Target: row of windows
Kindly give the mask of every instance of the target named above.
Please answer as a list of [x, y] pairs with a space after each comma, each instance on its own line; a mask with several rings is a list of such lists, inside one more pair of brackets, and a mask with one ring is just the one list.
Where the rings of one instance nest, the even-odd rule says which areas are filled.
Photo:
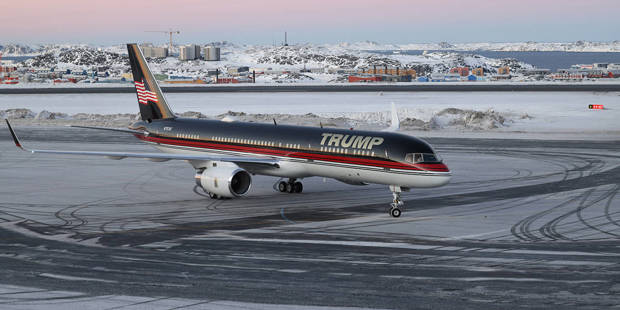
[[177, 138], [190, 139], [199, 139], [200, 137], [199, 135], [189, 134], [183, 134], [177, 133], [176, 136]]
[[[246, 144], [275, 147], [276, 145], [279, 147], [283, 147], [282, 143], [278, 143], [269, 141], [258, 140], [248, 139], [233, 138], [223, 137], [219, 137], [213, 136], [212, 138], [214, 141], [221, 142], [231, 143]], [[286, 144], [285, 147], [289, 148], [293, 148], [294, 145], [296, 147], [294, 148], [300, 148], [299, 144], [293, 145], [291, 144]]]
[[320, 151], [325, 152], [337, 153], [342, 154], [362, 155], [363, 156], [375, 156], [375, 153], [370, 151], [353, 149], [352, 150], [340, 148], [325, 147], [321, 147]]
[[[293, 149], [302, 149], [301, 144], [293, 144], [287, 143], [285, 144], [268, 141], [257, 140], [236, 138], [222, 137], [213, 136], [212, 140], [219, 142], [231, 143], [246, 144], [262, 146], [277, 147]], [[353, 149], [351, 150], [343, 148], [327, 147], [321, 147], [320, 150], [322, 152], [326, 152], [342, 154], [346, 154], [366, 156], [375, 156], [375, 153], [370, 151]]]

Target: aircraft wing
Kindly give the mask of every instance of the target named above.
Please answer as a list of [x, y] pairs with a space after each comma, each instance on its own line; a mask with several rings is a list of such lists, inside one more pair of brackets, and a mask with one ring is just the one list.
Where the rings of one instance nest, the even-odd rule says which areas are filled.
[[274, 167], [279, 167], [279, 161], [271, 158], [249, 157], [227, 157], [207, 155], [192, 155], [180, 154], [158, 153], [142, 153], [120, 152], [85, 151], [53, 150], [46, 150], [28, 149], [23, 146], [17, 137], [8, 120], [5, 119], [15, 144], [19, 148], [23, 150], [34, 154], [37, 153], [54, 154], [75, 155], [98, 156], [102, 156], [118, 160], [126, 158], [143, 158], [155, 161], [180, 160], [199, 161], [216, 161], [229, 162], [243, 164], [262, 164]]
[[128, 129], [122, 128], [112, 128], [106, 127], [86, 126], [75, 125], [71, 125], [68, 127], [81, 128], [90, 129], [103, 130], [119, 132], [134, 134], [144, 135], [146, 133], [145, 132], [137, 130]]

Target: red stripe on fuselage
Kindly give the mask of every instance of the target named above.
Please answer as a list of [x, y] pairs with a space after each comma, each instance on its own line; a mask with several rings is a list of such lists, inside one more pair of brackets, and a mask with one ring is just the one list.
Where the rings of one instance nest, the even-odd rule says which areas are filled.
[[349, 156], [338, 156], [287, 150], [276, 149], [267, 147], [261, 147], [247, 146], [227, 144], [219, 142], [206, 142], [164, 137], [158, 137], [135, 135], [141, 140], [163, 144], [194, 147], [198, 148], [216, 150], [224, 150], [264, 155], [281, 156], [302, 159], [308, 159], [325, 161], [378, 167], [385, 168], [409, 170], [422, 171], [445, 172], [449, 172], [448, 168], [443, 163], [431, 164], [419, 164], [411, 165], [393, 161], [367, 159]]

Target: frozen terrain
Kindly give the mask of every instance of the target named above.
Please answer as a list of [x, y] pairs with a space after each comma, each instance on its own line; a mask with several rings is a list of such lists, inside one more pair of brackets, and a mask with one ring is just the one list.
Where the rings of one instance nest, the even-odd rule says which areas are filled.
[[[462, 54], [448, 50], [442, 51], [426, 52], [420, 55], [391, 54], [381, 55], [371, 51], [389, 47], [354, 44], [325, 45], [305, 44], [290, 46], [257, 46], [226, 44], [221, 44], [221, 60], [207, 62], [202, 60], [182, 61], [175, 57], [170, 57], [163, 59], [149, 59], [149, 65], [154, 73], [170, 76], [205, 79], [212, 70], [219, 69], [224, 76], [228, 68], [247, 66], [258, 73], [257, 83], [280, 83], [299, 82], [308, 83], [345, 82], [345, 76], [338, 70], [370, 68], [376, 65], [380, 68], [384, 66], [415, 69], [418, 75], [429, 75], [435, 72], [447, 72], [450, 68], [463, 66], [484, 68], [485, 72], [495, 73], [499, 67], [508, 66], [513, 70], [533, 68], [531, 65], [512, 59], [496, 59], [472, 54]], [[85, 45], [50, 45], [37, 49], [39, 55], [16, 65], [31, 68], [80, 71], [96, 69], [97, 71], [106, 72], [118, 78], [129, 69], [125, 46], [96, 47]], [[26, 51], [34, 51], [34, 49], [12, 47], [11, 51], [21, 50]]]
[[[352, 50], [458, 50], [472, 51], [481, 50], [506, 51], [559, 51], [582, 52], [620, 52], [620, 41], [600, 42], [579, 40], [574, 42], [481, 42], [459, 43], [440, 42], [438, 43], [414, 43], [384, 44], [371, 41], [353, 42], [345, 42], [337, 44], [321, 44], [316, 46], [328, 48], [336, 48]], [[43, 54], [54, 50], [89, 46], [86, 44], [48, 44], [30, 45], [7, 43], [0, 43], [0, 51], [6, 56], [13, 56], [34, 55]], [[120, 45], [116, 46], [94, 46], [98, 49], [116, 53], [124, 53], [124, 46]], [[237, 45], [225, 41], [208, 43], [224, 47], [229, 46], [238, 46], [253, 47], [246, 45]]]
[[[390, 126], [390, 103], [395, 102], [400, 119], [400, 130], [426, 135], [441, 136], [476, 136], [499, 135], [516, 136], [555, 135], [559, 138], [590, 138], [617, 139], [620, 135], [620, 93], [609, 93], [523, 92], [512, 94], [490, 92], [478, 93], [457, 92], [453, 93], [441, 92], [433, 93], [388, 92], [382, 93], [171, 93], [167, 95], [173, 110], [182, 116], [216, 119], [227, 118], [242, 121], [272, 123], [274, 118], [278, 123], [361, 129], [382, 129]], [[137, 118], [137, 109], [134, 94], [122, 94], [12, 95], [0, 95], [0, 118], [10, 118], [20, 125], [50, 125], [85, 124], [115, 127], [126, 126]], [[588, 110], [588, 104], [601, 104], [605, 106], [605, 110]]]
[[350, 44], [342, 43], [350, 48], [354, 48], [366, 50], [443, 50], [448, 51], [452, 50], [465, 51], [476, 51], [480, 50], [497, 51], [553, 51], [576, 52], [620, 52], [620, 41], [602, 42], [585, 41], [567, 42], [500, 42], [456, 43], [441, 42], [439, 43], [420, 43], [398, 44], [382, 44], [366, 41], [368, 42], [359, 42]]
[[[608, 42], [595, 42], [581, 41], [569, 43], [542, 43], [534, 42], [512, 43], [464, 43], [452, 44], [444, 42], [438, 43], [384, 44], [368, 41], [364, 42], [331, 44], [299, 44], [288, 46], [235, 44], [228, 42], [215, 42], [207, 43], [221, 47], [221, 61], [192, 60], [183, 62], [176, 57], [169, 57], [161, 59], [149, 59], [149, 64], [154, 74], [161, 74], [160, 79], [173, 77], [185, 79], [199, 79], [210, 82], [216, 69], [220, 69], [220, 76], [227, 76], [228, 68], [246, 67], [257, 72], [256, 82], [261, 84], [290, 83], [326, 83], [345, 82], [348, 74], [363, 69], [388, 67], [415, 70], [418, 76], [429, 76], [433, 73], [445, 73], [455, 67], [483, 68], [485, 73], [494, 74], [498, 72], [498, 68], [508, 66], [513, 73], [523, 69], [532, 69], [534, 65], [511, 58], [492, 58], [479, 55], [478, 51], [551, 51], [574, 52], [620, 52], [620, 41]], [[45, 71], [54, 68], [55, 72], [70, 70], [74, 73], [86, 70], [109, 74], [109, 78], [101, 76], [99, 82], [119, 81], [123, 73], [127, 73], [129, 67], [124, 44], [109, 46], [97, 46], [85, 44], [53, 44], [34, 46], [10, 44], [3, 46], [0, 42], [0, 49], [5, 56], [29, 55], [33, 57], [17, 64], [15, 66]], [[420, 54], [402, 53], [398, 51], [425, 51]], [[35, 81], [42, 82], [37, 77], [35, 72]], [[90, 83], [80, 86], [92, 87]], [[5, 85], [5, 87], [15, 87], [15, 85]]]

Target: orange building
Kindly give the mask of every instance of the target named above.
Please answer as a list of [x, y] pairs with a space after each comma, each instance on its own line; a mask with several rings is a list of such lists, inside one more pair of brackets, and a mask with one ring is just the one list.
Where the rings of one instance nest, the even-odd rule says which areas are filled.
[[498, 74], [503, 75], [509, 75], [510, 73], [510, 67], [506, 66], [498, 68]]
[[413, 78], [417, 78], [417, 72], [413, 69], [393, 68], [377, 67], [376, 69], [374, 68], [367, 68], [362, 70], [358, 73], [365, 74], [390, 75], [394, 75], [401, 76], [409, 75]]

